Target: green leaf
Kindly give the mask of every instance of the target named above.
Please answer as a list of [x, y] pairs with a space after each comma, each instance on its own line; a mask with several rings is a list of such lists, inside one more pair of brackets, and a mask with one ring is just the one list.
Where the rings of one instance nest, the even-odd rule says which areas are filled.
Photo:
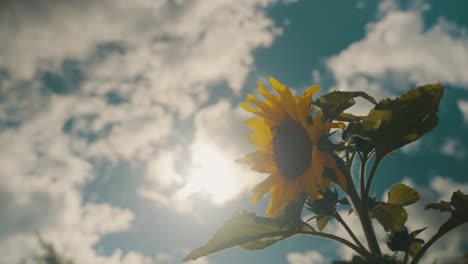
[[[354, 97], [361, 97], [375, 104], [376, 104], [375, 99], [364, 92], [355, 92], [337, 91], [333, 91], [319, 97], [313, 104], [321, 108], [325, 119], [330, 120], [334, 120], [339, 116], [347, 109], [355, 104]], [[352, 118], [351, 115], [346, 114], [343, 118]]]
[[301, 196], [301, 198], [284, 206], [271, 218], [258, 216], [253, 213], [244, 212], [236, 214], [230, 219], [225, 222], [223, 227], [218, 229], [210, 241], [204, 245], [192, 251], [184, 259], [184, 261], [193, 260], [203, 256], [238, 245], [247, 249], [262, 249], [278, 241], [291, 236], [303, 230], [304, 224], [300, 218], [302, 207], [306, 196]]
[[288, 237], [287, 235], [278, 235], [280, 236], [272, 237], [266, 237], [259, 240], [254, 241], [242, 244], [239, 246], [245, 249], [253, 250], [257, 250], [265, 248], [275, 243]]
[[439, 203], [431, 203], [426, 205], [424, 210], [432, 209], [434, 210], [438, 210], [441, 212], [450, 212], [452, 211], [452, 207], [450, 203], [448, 202], [442, 201]]
[[348, 113], [341, 113], [339, 116], [334, 119], [334, 120], [338, 121], [347, 122], [355, 122], [363, 120], [366, 117], [364, 116], [356, 116], [352, 114]]
[[434, 209], [439, 210], [442, 212], [451, 212], [451, 217], [440, 227], [438, 232], [443, 234], [449, 231], [458, 226], [468, 222], [468, 195], [466, 195], [459, 190], [452, 193], [451, 201], [449, 202], [442, 201], [439, 203], [430, 204], [426, 205], [425, 210], [430, 209]]
[[406, 221], [408, 217], [407, 213], [403, 206], [384, 203], [381, 203], [371, 210], [370, 215], [373, 218], [377, 219], [379, 223], [383, 226], [384, 230], [387, 232], [393, 229], [399, 229], [403, 228]]
[[326, 226], [329, 220], [333, 218], [333, 217], [327, 215], [325, 216], [321, 216], [317, 217], [317, 226], [320, 232], [321, 231], [322, 231]]
[[405, 206], [412, 204], [416, 202], [420, 199], [420, 197], [419, 193], [415, 190], [404, 184], [400, 183], [392, 186], [391, 187], [388, 193], [388, 199], [387, 203], [389, 204]]
[[375, 147], [377, 158], [381, 159], [386, 155], [397, 149], [417, 140], [425, 134], [431, 131], [437, 125], [438, 121], [437, 114], [441, 97], [443, 93], [443, 86], [440, 84], [429, 84], [411, 90], [395, 99], [385, 99], [379, 102], [371, 111], [366, 118], [353, 127], [353, 132], [361, 137], [370, 139]]

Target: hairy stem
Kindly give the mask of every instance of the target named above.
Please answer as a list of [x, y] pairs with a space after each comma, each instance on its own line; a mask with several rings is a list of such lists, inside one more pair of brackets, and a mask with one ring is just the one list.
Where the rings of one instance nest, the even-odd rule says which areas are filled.
[[341, 223], [341, 224], [345, 229], [357, 245], [359, 247], [367, 252], [367, 250], [362, 244], [349, 227], [344, 220], [335, 209], [334, 216], [339, 223]]
[[300, 233], [309, 235], [322, 237], [337, 241], [347, 246], [355, 251], [355, 252], [364, 257], [368, 256], [369, 254], [367, 251], [361, 248], [360, 248], [351, 242], [343, 238], [330, 234], [321, 232], [313, 231], [303, 231]]

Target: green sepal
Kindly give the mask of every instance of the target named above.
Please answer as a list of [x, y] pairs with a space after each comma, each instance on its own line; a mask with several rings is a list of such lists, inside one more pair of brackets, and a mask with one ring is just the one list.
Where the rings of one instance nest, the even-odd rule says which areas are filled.
[[320, 231], [321, 231], [325, 228], [329, 221], [330, 220], [334, 217], [326, 215], [321, 215], [316, 218], [317, 226], [319, 230]]

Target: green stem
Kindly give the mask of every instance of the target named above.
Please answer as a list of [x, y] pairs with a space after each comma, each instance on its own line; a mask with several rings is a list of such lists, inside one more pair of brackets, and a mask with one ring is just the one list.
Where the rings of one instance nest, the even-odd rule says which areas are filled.
[[404, 258], [404, 262], [402, 263], [407, 264], [408, 263], [409, 257], [409, 251], [408, 249], [405, 253]]
[[334, 216], [338, 222], [342, 224], [342, 225], [354, 241], [359, 247], [367, 252], [368, 252], [367, 250], [362, 244], [349, 227], [344, 220], [336, 210], [335, 208], [334, 215]]
[[352, 249], [360, 255], [364, 257], [368, 256], [369, 254], [367, 251], [360, 248], [351, 242], [343, 238], [330, 234], [321, 232], [313, 231], [302, 231], [301, 234], [305, 234], [309, 235], [322, 237], [337, 241], [347, 246]]
[[382, 158], [379, 157], [377, 155], [376, 158], [372, 167], [371, 171], [367, 180], [365, 191], [365, 196], [364, 196], [367, 201], [370, 191], [370, 190], [374, 176], [376, 172], [377, 168], [379, 165], [382, 159]]
[[371, 221], [370, 221], [368, 209], [367, 204], [367, 199], [365, 199], [366, 206], [363, 206], [363, 204], [357, 193], [350, 171], [346, 171], [345, 176], [347, 180], [347, 192], [352, 202], [353, 206], [359, 217], [361, 225], [363, 229], [370, 250], [373, 254], [377, 255], [381, 255], [381, 253]]
[[422, 256], [428, 249], [430, 247], [440, 238], [450, 231], [463, 224], [465, 222], [459, 222], [447, 228], [442, 228], [445, 226], [450, 226], [446, 224], [445, 224], [440, 228], [438, 232], [418, 251], [414, 257], [411, 262], [411, 264], [415, 264], [419, 261]]
[[365, 179], [365, 175], [367, 162], [367, 157], [365, 157], [361, 154], [359, 154], [361, 162], [360, 179], [361, 197], [362, 201], [368, 198], [364, 198], [366, 193]]

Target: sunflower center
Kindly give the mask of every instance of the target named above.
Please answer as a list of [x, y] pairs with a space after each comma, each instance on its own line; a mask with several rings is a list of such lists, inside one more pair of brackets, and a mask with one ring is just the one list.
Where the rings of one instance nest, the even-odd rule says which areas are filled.
[[290, 180], [294, 180], [301, 176], [310, 166], [312, 159], [312, 146], [313, 144], [309, 137], [307, 130], [302, 126], [294, 121], [290, 120], [275, 127], [276, 133], [273, 144], [274, 159], [279, 170], [283, 176]]

